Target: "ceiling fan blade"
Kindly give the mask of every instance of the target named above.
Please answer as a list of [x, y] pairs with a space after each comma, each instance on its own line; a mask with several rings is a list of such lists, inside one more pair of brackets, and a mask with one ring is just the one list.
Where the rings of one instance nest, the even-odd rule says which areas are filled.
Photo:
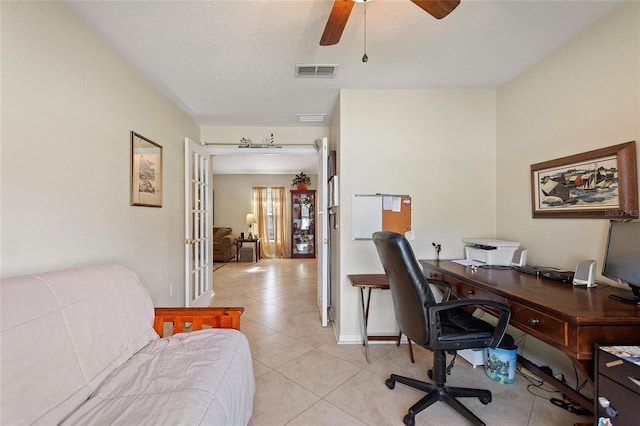
[[437, 19], [441, 19], [445, 17], [455, 9], [459, 4], [461, 0], [410, 0], [415, 4]]
[[335, 0], [326, 25], [320, 41], [320, 46], [334, 45], [338, 43], [340, 39], [354, 4], [353, 0]]

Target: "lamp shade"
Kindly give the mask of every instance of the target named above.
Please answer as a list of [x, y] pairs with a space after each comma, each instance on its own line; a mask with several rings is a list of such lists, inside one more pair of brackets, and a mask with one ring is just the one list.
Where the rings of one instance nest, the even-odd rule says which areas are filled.
[[257, 223], [257, 219], [254, 213], [248, 213], [245, 218], [245, 224], [250, 225], [256, 223]]

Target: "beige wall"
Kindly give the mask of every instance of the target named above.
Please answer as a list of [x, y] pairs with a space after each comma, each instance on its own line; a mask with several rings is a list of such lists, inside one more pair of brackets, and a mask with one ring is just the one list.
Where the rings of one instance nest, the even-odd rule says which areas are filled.
[[[597, 259], [600, 274], [608, 223], [608, 219], [532, 219], [530, 195], [530, 165], [540, 162], [634, 140], [640, 141], [640, 2], [629, 2], [566, 44], [541, 62], [498, 90], [497, 175], [497, 235], [512, 237], [528, 249], [528, 264], [552, 266], [574, 270], [577, 262], [584, 259]], [[529, 357], [565, 372], [566, 377], [573, 377], [572, 369], [565, 356], [528, 338], [526, 350]], [[609, 281], [599, 275], [598, 280]]]
[[[136, 270], [150, 291], [156, 305], [182, 305], [184, 301], [183, 255], [184, 201], [183, 140], [186, 135], [198, 140], [199, 127], [165, 97], [60, 2], [2, 2], [1, 31], [2, 41], [1, 254], [2, 277], [95, 263], [118, 262]], [[164, 192], [162, 208], [134, 207], [129, 205], [130, 163], [130, 133], [131, 129], [163, 146], [164, 162]], [[175, 284], [175, 293], [170, 297], [170, 284]]]
[[530, 165], [540, 162], [634, 140], [640, 140], [640, 15], [638, 2], [630, 2], [596, 24], [519, 77], [498, 90], [498, 127], [497, 150], [498, 159], [497, 200], [497, 219], [498, 233], [513, 236], [528, 248], [528, 263], [574, 269], [578, 260], [585, 259], [602, 259], [608, 222], [606, 217], [591, 220], [565, 219], [532, 219], [530, 196]]
[[[442, 258], [459, 258], [463, 256], [463, 237], [495, 236], [496, 196], [495, 130], [496, 116], [495, 92], [479, 90], [342, 90], [340, 95], [339, 162], [340, 188], [339, 227], [340, 261], [340, 314], [340, 341], [359, 341], [362, 329], [357, 289], [352, 288], [347, 278], [348, 274], [383, 272], [373, 242], [366, 240], [353, 241], [351, 233], [351, 202], [353, 194], [408, 194], [412, 196], [412, 224], [416, 239], [411, 243], [418, 258], [435, 258], [432, 242], [442, 243]], [[379, 292], [372, 299], [369, 327], [372, 334], [394, 334], [396, 330], [390, 293]]]
[[[282, 186], [291, 190], [291, 182], [295, 175], [277, 174], [214, 174], [213, 179], [214, 203], [214, 226], [232, 227], [234, 233], [238, 235], [242, 232], [248, 233], [248, 226], [244, 224], [244, 218], [249, 211], [253, 211], [252, 206], [252, 187], [257, 186]], [[317, 175], [309, 175], [312, 181], [310, 189], [317, 189]], [[213, 162], [215, 171], [215, 157]]]

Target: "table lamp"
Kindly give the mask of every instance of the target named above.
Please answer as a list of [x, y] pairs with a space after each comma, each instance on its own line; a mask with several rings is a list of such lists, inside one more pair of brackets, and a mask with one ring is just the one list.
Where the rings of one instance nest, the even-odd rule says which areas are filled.
[[253, 223], [257, 223], [257, 219], [254, 213], [247, 213], [246, 217], [245, 218], [245, 224], [249, 225], [249, 234], [248, 238], [253, 240]]

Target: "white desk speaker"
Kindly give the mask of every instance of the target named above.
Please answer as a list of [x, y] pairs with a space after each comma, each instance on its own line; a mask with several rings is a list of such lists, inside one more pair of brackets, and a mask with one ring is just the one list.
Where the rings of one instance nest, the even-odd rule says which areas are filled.
[[574, 276], [573, 285], [585, 285], [588, 287], [595, 287], [596, 260], [585, 260], [578, 262]]
[[527, 255], [527, 250], [523, 248], [517, 248], [514, 253], [512, 257], [511, 263], [511, 267], [515, 267], [516, 266], [521, 267], [526, 265]]

